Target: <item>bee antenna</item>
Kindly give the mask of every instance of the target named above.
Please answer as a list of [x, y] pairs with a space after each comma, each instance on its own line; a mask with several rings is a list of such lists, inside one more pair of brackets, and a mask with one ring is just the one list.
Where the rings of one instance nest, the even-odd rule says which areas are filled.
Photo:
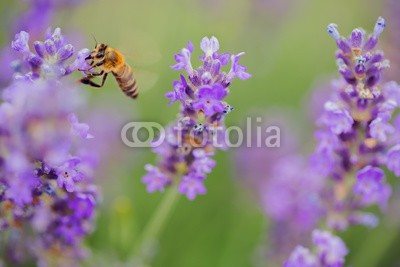
[[93, 34], [91, 34], [93, 38], [95, 41], [95, 45], [96, 47], [98, 43], [97, 40]]

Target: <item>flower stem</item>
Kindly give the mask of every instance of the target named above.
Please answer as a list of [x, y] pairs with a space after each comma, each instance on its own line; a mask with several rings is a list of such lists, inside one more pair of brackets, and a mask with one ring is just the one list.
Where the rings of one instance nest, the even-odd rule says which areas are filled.
[[157, 240], [159, 234], [162, 230], [177, 203], [177, 201], [179, 198], [179, 193], [176, 187], [170, 187], [163, 197], [160, 203], [142, 232], [142, 236], [138, 240], [138, 244], [135, 248], [135, 253], [134, 254], [140, 261], [144, 266], [153, 258], [156, 244]]

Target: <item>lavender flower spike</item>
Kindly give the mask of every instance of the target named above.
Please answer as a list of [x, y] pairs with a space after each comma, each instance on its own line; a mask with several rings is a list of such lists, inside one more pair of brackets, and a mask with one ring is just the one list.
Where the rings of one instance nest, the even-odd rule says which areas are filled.
[[385, 26], [384, 18], [379, 18], [375, 26], [374, 33], [366, 39], [364, 31], [358, 28], [353, 30], [349, 38], [339, 37], [333, 25], [328, 26], [328, 32], [335, 37], [339, 49], [336, 55], [339, 71], [342, 76], [340, 81], [333, 83], [332, 98], [325, 103], [325, 109], [316, 123], [321, 126], [316, 135], [318, 140], [315, 151], [311, 158], [313, 167], [322, 175], [332, 179], [332, 187], [327, 189], [331, 198], [325, 198], [327, 214], [326, 223], [328, 227], [338, 230], [343, 230], [352, 224], [363, 224], [369, 227], [376, 225], [377, 220], [374, 215], [363, 212], [361, 208], [373, 205], [378, 205], [384, 210], [392, 190], [385, 180], [382, 169], [385, 165], [397, 175], [400, 175], [397, 161], [399, 157], [398, 148], [400, 140], [398, 131], [394, 125], [392, 116], [399, 106], [400, 102], [400, 87], [396, 82], [382, 83], [380, 79], [388, 61], [384, 59], [382, 51], [373, 49], [377, 43], [377, 38], [382, 32]]
[[[60, 76], [66, 76], [73, 70], [67, 61], [71, 58], [74, 52], [74, 47], [66, 42], [59, 28], [53, 32], [49, 31], [45, 42], [34, 42], [35, 53], [28, 47], [29, 33], [20, 32], [12, 43], [12, 48], [21, 53], [20, 67], [14, 75], [16, 79], [7, 87], [2, 89], [0, 111], [0, 228], [13, 236], [13, 242], [8, 242], [6, 251], [15, 251], [20, 248], [30, 253], [24, 253], [27, 259], [17, 259], [22, 262], [34, 258], [39, 266], [49, 266], [55, 263], [65, 266], [78, 266], [80, 260], [84, 257], [83, 238], [92, 231], [97, 201], [97, 190], [93, 183], [93, 173], [96, 161], [96, 155], [86, 150], [84, 145], [91, 137], [88, 125], [79, 121], [75, 112], [81, 106], [83, 97], [78, 89], [66, 79], [60, 80]], [[8, 252], [6, 261], [13, 264], [16, 259]], [[81, 64], [75, 61], [75, 67]]]
[[297, 246], [291, 254], [289, 259], [285, 262], [283, 266], [286, 267], [318, 267], [317, 259], [316, 256], [311, 253], [308, 249], [301, 246]]
[[189, 200], [195, 199], [197, 195], [206, 194], [206, 188], [204, 184], [207, 175], [215, 165], [215, 161], [211, 158], [218, 147], [223, 148], [223, 144], [215, 144], [215, 140], [218, 140], [217, 136], [224, 128], [224, 117], [234, 109], [224, 101], [229, 92], [228, 86], [235, 77], [246, 79], [250, 77], [245, 67], [237, 63], [239, 58], [243, 53], [233, 57], [231, 70], [228, 74], [220, 69], [228, 63], [229, 53], [219, 54], [220, 45], [218, 39], [214, 36], [210, 38], [204, 37], [201, 42], [200, 46], [204, 53], [200, 58], [202, 66], [194, 70], [191, 61], [191, 55], [194, 50], [193, 44], [189, 41], [187, 48], [183, 48], [180, 53], [175, 55], [176, 64], [170, 67], [176, 70], [185, 70], [187, 74], [187, 79], [184, 75], [180, 75], [180, 80], [173, 83], [174, 90], [164, 95], [170, 100], [169, 105], [178, 100], [181, 105], [181, 111], [177, 120], [167, 127], [165, 140], [160, 146], [153, 147], [153, 151], [159, 155], [159, 161], [158, 166], [146, 165], [147, 174], [141, 179], [147, 186], [147, 192], [163, 191], [165, 187], [177, 182], [179, 193], [186, 195]]
[[88, 53], [89, 51], [85, 49], [78, 52], [78, 58], [75, 60], [71, 60], [75, 52], [74, 47], [70, 44], [66, 43], [62, 34], [60, 28], [56, 28], [52, 33], [49, 28], [47, 34], [47, 38], [43, 42], [39, 41], [34, 41], [34, 51], [37, 53], [31, 52], [28, 44], [29, 34], [23, 31], [16, 35], [15, 39], [12, 43], [12, 48], [23, 55], [23, 57], [17, 65], [21, 67], [18, 74], [26, 79], [35, 79], [41, 77], [59, 77], [67, 75], [79, 68], [88, 68], [85, 62], [83, 52]]
[[348, 254], [348, 250], [345, 244], [339, 237], [335, 236], [328, 232], [319, 230], [314, 230], [312, 234], [312, 240], [315, 247], [316, 255], [312, 254], [309, 249], [299, 246], [297, 246], [291, 254], [288, 260], [284, 263], [283, 267], [340, 267], [344, 266], [344, 257]]

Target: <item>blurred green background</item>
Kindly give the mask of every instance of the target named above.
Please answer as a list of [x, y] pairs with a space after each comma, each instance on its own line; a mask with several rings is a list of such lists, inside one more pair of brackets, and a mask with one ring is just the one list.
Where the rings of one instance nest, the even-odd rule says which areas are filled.
[[[177, 104], [168, 107], [164, 94], [172, 89], [172, 81], [179, 78], [179, 74], [168, 67], [174, 63], [173, 57], [190, 39], [195, 45], [195, 54], [199, 55], [199, 43], [202, 37], [215, 35], [219, 39], [222, 51], [237, 53], [243, 51], [247, 54], [240, 60], [254, 76], [248, 81], [234, 81], [227, 101], [236, 108], [227, 119], [227, 125], [241, 125], [250, 112], [281, 106], [294, 109], [301, 120], [306, 121], [307, 105], [304, 100], [319, 80], [328, 75], [337, 76], [334, 55], [335, 43], [325, 31], [326, 25], [332, 22], [337, 23], [342, 34], [347, 35], [354, 28], [360, 26], [371, 32], [378, 16], [387, 14], [387, 5], [385, 1], [368, 0], [338, 1], [304, 0], [175, 0], [166, 1], [105, 0], [87, 1], [80, 5], [63, 11], [56, 16], [55, 26], [60, 26], [66, 32], [80, 32], [83, 42], [80, 46], [91, 48], [94, 44], [92, 33], [98, 40], [118, 49], [126, 55], [127, 62], [134, 66], [142, 91], [138, 101], [133, 102], [121, 93], [113, 80], [109, 79], [102, 90], [85, 89], [90, 95], [89, 108], [107, 103], [106, 108], [123, 110], [123, 120], [156, 121], [164, 125], [173, 120], [178, 110]], [[255, 266], [257, 246], [266, 238], [268, 222], [253, 196], [236, 175], [231, 152], [218, 152], [216, 157], [217, 165], [206, 181], [208, 193], [191, 202], [182, 196], [160, 235], [159, 248], [152, 266], [161, 267], [234, 267]], [[128, 259], [140, 233], [156, 208], [163, 195], [147, 193], [141, 179], [145, 172], [143, 165], [155, 162], [155, 155], [148, 149], [126, 149], [120, 154], [111, 156], [99, 177], [99, 182], [103, 192], [103, 200], [98, 215], [96, 231], [87, 239], [92, 251], [92, 259], [88, 262], [97, 262], [99, 266], [115, 266], [117, 261], [123, 263]], [[347, 258], [347, 264], [356, 267], [383, 266], [400, 266], [400, 245], [399, 222], [392, 218], [383, 220], [378, 228], [372, 230], [361, 227], [354, 227], [342, 235], [351, 252]], [[0, 21], [4, 28], [22, 7], [17, 1], [1, 0]], [[311, 124], [305, 123], [301, 134], [311, 141]], [[6, 30], [1, 34], [2, 42], [8, 42], [8, 35]], [[392, 24], [388, 17], [388, 28], [400, 26]], [[197, 62], [194, 56], [192, 62], [195, 67]], [[270, 266], [267, 261], [263, 266]]]

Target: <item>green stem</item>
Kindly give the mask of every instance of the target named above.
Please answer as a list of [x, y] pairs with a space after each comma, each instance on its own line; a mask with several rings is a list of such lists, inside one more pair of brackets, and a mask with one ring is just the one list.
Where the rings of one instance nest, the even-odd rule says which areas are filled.
[[145, 265], [151, 260], [154, 248], [159, 234], [162, 230], [177, 203], [177, 201], [179, 198], [179, 193], [177, 187], [170, 187], [163, 197], [155, 212], [153, 214], [142, 233], [142, 235], [139, 239], [138, 245], [135, 247], [135, 251], [134, 255]]

